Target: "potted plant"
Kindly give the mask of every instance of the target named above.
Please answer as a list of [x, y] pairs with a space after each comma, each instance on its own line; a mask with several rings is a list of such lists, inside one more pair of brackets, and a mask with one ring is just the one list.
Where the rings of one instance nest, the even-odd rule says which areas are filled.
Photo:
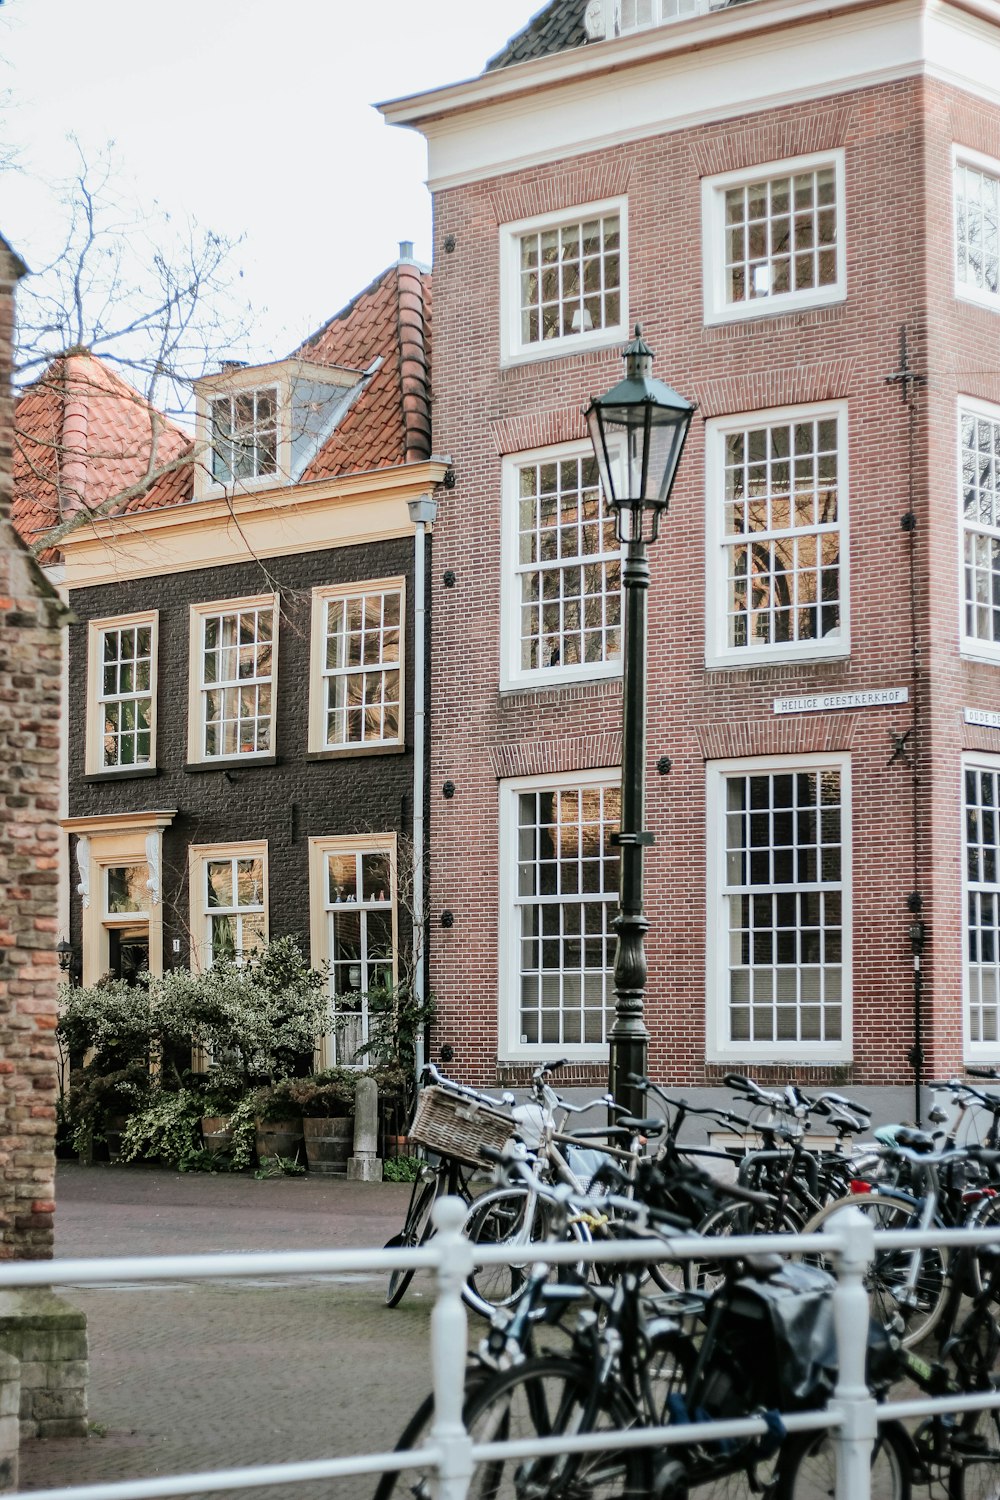
[[358, 1071], [334, 1068], [303, 1078], [289, 1080], [288, 1093], [302, 1114], [306, 1161], [310, 1170], [322, 1175], [346, 1176], [347, 1161], [352, 1153], [354, 1126], [354, 1100]]
[[302, 1117], [291, 1094], [291, 1079], [282, 1079], [273, 1084], [259, 1088], [253, 1096], [255, 1127], [255, 1141], [258, 1160], [262, 1163], [269, 1158], [280, 1158], [296, 1161], [304, 1157], [304, 1137]]

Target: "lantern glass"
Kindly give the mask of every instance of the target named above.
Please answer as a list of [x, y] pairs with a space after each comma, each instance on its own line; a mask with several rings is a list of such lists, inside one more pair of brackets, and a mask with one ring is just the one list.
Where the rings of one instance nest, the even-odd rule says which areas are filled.
[[[593, 398], [585, 413], [607, 503], [615, 513], [618, 538], [623, 543], [656, 540], [661, 515], [666, 511], [694, 407], [691, 403], [651, 375], [652, 353], [642, 339], [638, 324], [635, 339], [623, 352], [627, 377], [602, 397]], [[620, 458], [624, 439], [624, 463]]]

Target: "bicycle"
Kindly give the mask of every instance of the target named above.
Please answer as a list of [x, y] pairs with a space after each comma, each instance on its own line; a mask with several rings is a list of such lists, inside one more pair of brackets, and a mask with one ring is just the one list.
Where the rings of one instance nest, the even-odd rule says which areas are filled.
[[[422, 1165], [414, 1182], [402, 1230], [388, 1241], [385, 1248], [417, 1247], [427, 1242], [435, 1232], [431, 1213], [439, 1196], [458, 1195], [471, 1204], [473, 1197], [469, 1179], [483, 1166], [478, 1153], [483, 1140], [492, 1139], [504, 1143], [514, 1126], [508, 1111], [515, 1103], [513, 1095], [506, 1094], [499, 1100], [449, 1079], [433, 1064], [426, 1065], [421, 1075], [422, 1088], [409, 1138], [415, 1142], [438, 1148], [436, 1162]], [[395, 1269], [390, 1274], [385, 1297], [385, 1304], [392, 1309], [400, 1303], [413, 1279], [414, 1269]], [[467, 1118], [459, 1128], [452, 1116], [464, 1109]]]

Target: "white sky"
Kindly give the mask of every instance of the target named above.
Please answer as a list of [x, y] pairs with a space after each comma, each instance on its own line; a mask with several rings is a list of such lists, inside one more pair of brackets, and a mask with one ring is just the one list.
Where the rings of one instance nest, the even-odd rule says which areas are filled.
[[117, 185], [124, 198], [196, 218], [203, 227], [245, 242], [237, 252], [241, 290], [257, 312], [252, 360], [283, 354], [340, 308], [398, 255], [398, 241], [413, 239], [417, 258], [430, 262], [431, 244], [424, 141], [412, 132], [387, 127], [371, 104], [472, 76], [540, 8], [543, 0], [167, 0], [0, 0], [0, 88], [9, 94], [0, 113], [0, 147], [16, 146], [20, 171], [0, 174], [0, 230], [30, 266], [41, 266], [59, 247], [63, 230], [51, 185], [73, 174], [77, 159], [67, 137], [74, 132], [89, 157], [113, 139], [122, 171]]

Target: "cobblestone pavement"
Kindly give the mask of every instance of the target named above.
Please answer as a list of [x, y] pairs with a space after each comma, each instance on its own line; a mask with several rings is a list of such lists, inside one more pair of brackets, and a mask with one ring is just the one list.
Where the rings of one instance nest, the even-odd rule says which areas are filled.
[[[405, 1420], [429, 1389], [430, 1278], [420, 1274], [399, 1309], [384, 1308], [384, 1278], [299, 1279], [292, 1285], [260, 1280], [205, 1284], [124, 1284], [110, 1288], [56, 1287], [89, 1316], [91, 1437], [23, 1443], [21, 1453], [22, 1490], [382, 1450], [393, 1447]], [[144, 1169], [60, 1165], [57, 1184], [56, 1257], [381, 1246], [401, 1226], [410, 1187], [313, 1178], [261, 1181]], [[370, 1478], [239, 1493], [299, 1500], [354, 1500], [372, 1493]]]

